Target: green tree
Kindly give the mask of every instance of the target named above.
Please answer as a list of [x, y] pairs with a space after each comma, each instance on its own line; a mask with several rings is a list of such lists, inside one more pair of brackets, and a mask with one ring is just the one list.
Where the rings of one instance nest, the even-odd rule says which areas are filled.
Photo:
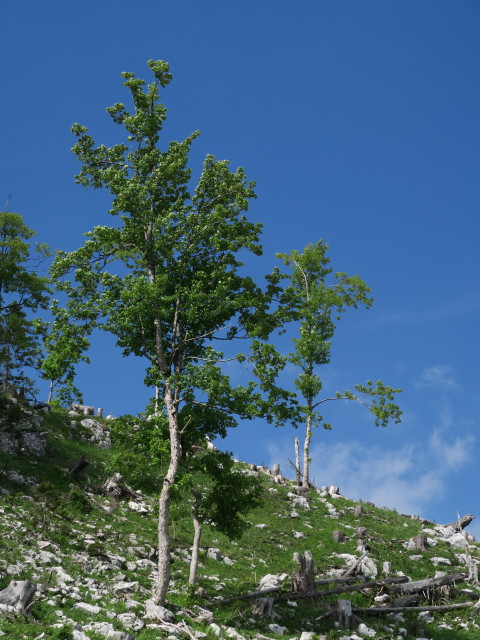
[[[188, 154], [198, 131], [161, 149], [159, 141], [167, 110], [159, 101], [159, 91], [171, 81], [168, 64], [162, 61], [148, 61], [155, 80], [147, 86], [131, 72], [121, 73], [134, 105], [131, 111], [119, 102], [106, 110], [114, 122], [126, 130], [127, 142], [108, 147], [96, 145], [85, 127], [75, 124], [72, 129], [77, 138], [73, 151], [83, 165], [75, 180], [86, 187], [107, 188], [113, 197], [110, 213], [117, 218], [114, 226], [97, 226], [88, 233], [84, 246], [69, 254], [59, 252], [51, 271], [60, 288], [69, 293], [68, 316], [92, 328], [99, 327], [114, 334], [123, 354], [145, 357], [148, 365], [146, 384], [160, 389], [169, 433], [168, 467], [163, 479], [159, 500], [158, 541], [159, 556], [156, 598], [160, 603], [165, 600], [170, 578], [170, 541], [168, 528], [171, 490], [176, 482], [182, 455], [182, 440], [204, 428], [216, 435], [224, 436], [227, 428], [236, 424], [235, 415], [249, 418], [260, 413], [260, 395], [254, 391], [253, 381], [244, 386], [234, 386], [222, 367], [223, 353], [213, 347], [213, 342], [252, 337], [265, 338], [269, 328], [265, 313], [267, 298], [241, 269], [240, 252], [262, 253], [258, 241], [262, 225], [250, 223], [243, 214], [254, 195], [254, 182], [248, 182], [242, 169], [231, 171], [228, 163], [207, 155], [196, 187], [191, 192]], [[73, 269], [73, 280], [65, 279]]]
[[287, 276], [287, 283], [281, 295], [278, 316], [283, 327], [292, 323], [298, 328], [298, 337], [293, 340], [295, 348], [288, 356], [288, 360], [300, 370], [295, 380], [295, 386], [303, 401], [294, 411], [294, 424], [305, 423], [305, 434], [303, 452], [303, 470], [297, 469], [297, 478], [301, 475], [303, 487], [309, 487], [310, 446], [313, 427], [321, 425], [329, 430], [332, 426], [325, 421], [319, 409], [324, 403], [335, 400], [357, 401], [369, 407], [376, 426], [386, 426], [391, 419], [398, 424], [402, 413], [394, 401], [399, 390], [386, 386], [380, 381], [355, 385], [354, 391], [347, 390], [326, 398], [319, 397], [322, 389], [322, 381], [317, 372], [318, 367], [331, 361], [331, 342], [342, 313], [350, 307], [356, 308], [360, 305], [369, 308], [374, 300], [369, 296], [370, 290], [359, 276], [349, 276], [344, 273], [332, 273], [327, 244], [321, 240], [316, 243], [307, 245], [302, 253], [293, 250], [290, 254], [276, 254], [290, 270]]
[[[262, 488], [257, 478], [243, 474], [236, 466], [231, 455], [215, 449], [208, 449], [204, 447], [195, 453], [189, 461], [190, 491], [193, 497], [191, 512], [194, 529], [194, 535], [189, 576], [189, 584], [193, 586], [196, 582], [200, 542], [204, 523], [208, 524], [227, 536], [230, 540], [240, 538], [250, 525], [244, 518], [252, 509], [260, 504], [262, 496]], [[202, 481], [203, 487], [197, 485]]]
[[36, 250], [32, 250], [30, 239], [36, 234], [24, 223], [21, 214], [3, 211], [0, 216], [0, 369], [2, 380], [2, 388], [4, 392], [14, 388], [24, 392], [31, 389], [33, 384], [25, 372], [27, 368], [36, 366], [40, 351], [31, 314], [48, 305], [47, 279], [36, 274], [35, 269], [38, 264], [49, 252], [45, 244], [36, 244]]
[[52, 321], [37, 321], [37, 332], [42, 336], [43, 346], [43, 356], [39, 364], [42, 378], [49, 381], [49, 390], [47, 402], [51, 402], [55, 393], [64, 407], [74, 401], [82, 402], [82, 394], [75, 384], [76, 370], [74, 366], [80, 362], [90, 362], [86, 352], [89, 346], [88, 334], [89, 330], [89, 324], [82, 324], [69, 317], [67, 310], [59, 305], [58, 300], [53, 300], [50, 309], [53, 319]]

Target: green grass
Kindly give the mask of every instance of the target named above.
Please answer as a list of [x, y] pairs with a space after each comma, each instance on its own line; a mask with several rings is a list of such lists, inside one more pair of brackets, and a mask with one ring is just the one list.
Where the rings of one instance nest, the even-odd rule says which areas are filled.
[[[109, 590], [121, 573], [125, 581], [139, 582], [139, 590], [132, 597], [142, 603], [153, 586], [149, 567], [127, 566], [139, 559], [133, 548], [142, 547], [145, 557], [156, 544], [156, 495], [143, 497], [152, 509], [151, 515], [142, 515], [128, 509], [126, 501], [109, 502], [101, 491], [111, 453], [83, 441], [81, 429], [70, 427], [71, 417], [59, 412], [46, 417], [44, 427], [49, 431], [47, 455], [43, 458], [9, 456], [0, 475], [0, 487], [9, 491], [11, 495], [0, 494], [0, 519], [3, 535], [0, 539], [0, 589], [6, 587], [12, 579], [30, 580], [44, 585], [45, 594], [35, 600], [27, 619], [0, 616], [0, 629], [8, 638], [32, 640], [45, 632], [46, 638], [69, 640], [72, 632], [51, 627], [61, 620], [57, 611], [83, 625], [96, 619], [109, 621], [122, 630], [117, 620], [107, 618], [106, 610], [119, 614], [127, 611], [126, 599], [120, 596], [114, 600]], [[371, 556], [380, 572], [383, 562], [390, 561], [393, 574], [401, 571], [415, 580], [434, 576], [436, 569], [430, 561], [433, 556], [448, 557], [454, 565], [446, 571], [457, 571], [455, 553], [443, 543], [422, 553], [407, 551], [401, 542], [419, 534], [423, 526], [420, 521], [363, 502], [364, 516], [354, 517], [355, 503], [345, 498], [327, 498], [338, 512], [338, 519], [329, 518], [327, 506], [316, 492], [312, 492], [309, 511], [295, 508], [301, 517], [291, 518], [293, 506], [286, 495], [293, 487], [274, 485], [268, 476], [261, 475], [266, 499], [247, 516], [251, 526], [240, 540], [234, 542], [205, 524], [202, 536], [198, 584], [210, 597], [235, 595], [255, 590], [264, 574], [290, 574], [296, 569], [293, 552], [312, 551], [318, 577], [324, 576], [329, 570], [345, 568], [344, 561], [332, 554], [348, 553], [357, 556], [357, 526], [365, 527]], [[192, 545], [193, 532], [189, 502], [173, 502], [172, 508], [171, 536], [174, 555], [172, 566], [172, 586], [167, 605], [179, 618], [183, 615], [192, 628], [205, 631], [205, 627], [192, 621], [189, 612], [195, 604], [212, 609], [216, 624], [233, 627], [248, 639], [261, 635], [276, 637], [267, 627], [273, 621], [256, 618], [250, 601], [213, 604], [194, 595], [187, 585], [189, 566], [184, 560]], [[363, 616], [365, 623], [378, 631], [377, 637], [390, 637], [384, 627], [407, 628], [406, 640], [423, 636], [435, 640], [480, 640], [480, 617], [470, 609], [434, 615], [434, 624], [419, 623], [417, 614], [408, 611], [400, 624], [386, 617]], [[340, 596], [351, 600], [354, 606], [371, 607], [378, 590], [298, 601], [295, 607], [285, 602], [275, 604], [276, 623], [288, 628], [287, 637], [298, 636], [303, 629], [325, 634], [329, 640], [335, 640], [348, 632], [332, 628], [332, 619], [317, 620]], [[25, 564], [25, 556], [33, 549], [38, 550], [38, 540], [51, 541], [46, 550], [59, 555], [62, 567], [79, 585], [79, 596], [61, 596], [56, 586], [55, 560], [49, 563]], [[75, 478], [65, 471], [80, 454], [90, 459], [85, 478]], [[35, 477], [36, 486], [19, 485], [9, 480], [6, 473], [14, 468], [25, 477]], [[119, 568], [100, 569], [108, 553], [125, 557], [125, 565]], [[232, 566], [206, 557], [208, 547], [216, 547], [235, 562]], [[102, 607], [102, 612], [94, 616], [75, 608], [76, 598]], [[86, 576], [94, 578], [100, 589], [108, 590], [97, 603], [85, 583]], [[135, 634], [137, 640], [154, 640], [159, 632], [143, 629]], [[334, 542], [332, 533], [336, 530], [342, 530], [348, 539], [343, 543]], [[20, 572], [7, 573], [5, 567], [17, 564], [24, 566]], [[436, 629], [440, 621], [449, 624], [453, 630]], [[304, 532], [305, 537], [296, 539], [292, 531]], [[94, 536], [94, 543], [88, 544], [87, 533]], [[284, 590], [289, 591], [291, 581], [287, 578]], [[411, 555], [421, 555], [421, 560], [412, 560]], [[104, 510], [107, 505], [113, 507], [111, 514]]]

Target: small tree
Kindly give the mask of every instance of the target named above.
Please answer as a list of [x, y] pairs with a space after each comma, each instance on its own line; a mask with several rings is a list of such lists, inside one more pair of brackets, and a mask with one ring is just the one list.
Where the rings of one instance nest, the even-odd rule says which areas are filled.
[[295, 411], [294, 423], [305, 422], [302, 481], [303, 487], [309, 487], [310, 446], [313, 427], [321, 425], [328, 430], [332, 427], [318, 410], [321, 405], [332, 400], [345, 400], [356, 401], [368, 406], [376, 426], [386, 426], [390, 420], [399, 423], [402, 412], [394, 402], [395, 396], [400, 390], [386, 386], [380, 381], [355, 385], [354, 391], [337, 392], [333, 397], [321, 398], [322, 382], [316, 370], [319, 366], [330, 362], [331, 352], [331, 342], [342, 313], [349, 307], [356, 308], [360, 305], [369, 308], [374, 300], [369, 296], [370, 290], [359, 276], [349, 276], [344, 273], [333, 274], [329, 266], [328, 245], [321, 240], [314, 244], [308, 244], [303, 253], [294, 250], [289, 254], [276, 254], [290, 270], [281, 298], [278, 315], [283, 326], [293, 323], [298, 327], [298, 337], [293, 340], [295, 349], [288, 357], [289, 361], [301, 371], [295, 380], [295, 387], [304, 401]]
[[[189, 584], [193, 586], [196, 582], [199, 552], [203, 524], [208, 524], [231, 539], [238, 539], [248, 529], [249, 524], [243, 517], [261, 503], [262, 489], [258, 479], [244, 474], [237, 468], [231, 455], [217, 450], [204, 449], [196, 452], [189, 462], [191, 477], [197, 484], [191, 484], [190, 489], [193, 499], [191, 512], [194, 526], [194, 536], [189, 576]], [[203, 475], [205, 488], [198, 487], [198, 483]]]
[[74, 383], [76, 374], [75, 365], [81, 362], [89, 362], [89, 358], [85, 353], [89, 346], [88, 335], [89, 327], [69, 318], [67, 309], [60, 307], [58, 300], [53, 300], [50, 309], [54, 321], [37, 322], [37, 331], [43, 338], [43, 357], [39, 365], [42, 378], [49, 381], [49, 391], [46, 403], [52, 402], [55, 391], [60, 402], [65, 406], [69, 405], [72, 401], [82, 402], [82, 394]]
[[[157, 602], [165, 601], [170, 577], [170, 539], [168, 530], [171, 489], [175, 485], [182, 457], [182, 441], [192, 432], [207, 428], [215, 435], [225, 436], [227, 427], [236, 425], [235, 414], [248, 418], [259, 413], [259, 397], [254, 391], [254, 383], [234, 387], [222, 367], [223, 354], [212, 346], [215, 340], [227, 341], [254, 336], [264, 339], [268, 331], [265, 315], [266, 297], [241, 270], [240, 252], [262, 253], [258, 242], [261, 226], [250, 223], [243, 214], [254, 196], [254, 182], [248, 182], [242, 169], [231, 171], [227, 162], [207, 156], [197, 186], [191, 191], [188, 155], [197, 132], [163, 149], [158, 145], [167, 110], [159, 101], [159, 91], [171, 81], [168, 63], [150, 60], [148, 64], [155, 78], [148, 87], [131, 72], [121, 73], [134, 105], [131, 112], [120, 102], [106, 110], [114, 122], [126, 130], [126, 141], [111, 147], [96, 146], [86, 128], [77, 124], [72, 129], [78, 140], [73, 150], [83, 166], [76, 179], [82, 186], [108, 189], [113, 197], [110, 213], [118, 218], [115, 226], [98, 226], [88, 233], [85, 245], [71, 254], [59, 253], [51, 270], [60, 288], [68, 293], [68, 317], [113, 333], [124, 355], [144, 357], [147, 363], [146, 384], [160, 389], [169, 436], [168, 467], [163, 479], [159, 500]], [[73, 269], [75, 279], [61, 281]]]
[[36, 366], [40, 351], [33, 321], [30, 317], [31, 313], [47, 306], [48, 302], [47, 278], [36, 275], [34, 266], [48, 254], [47, 245], [37, 244], [35, 252], [36, 256], [32, 256], [31, 238], [36, 234], [24, 224], [21, 214], [2, 211], [0, 215], [0, 365], [3, 392], [15, 388], [22, 391], [31, 390], [33, 383], [26, 373], [27, 368]]

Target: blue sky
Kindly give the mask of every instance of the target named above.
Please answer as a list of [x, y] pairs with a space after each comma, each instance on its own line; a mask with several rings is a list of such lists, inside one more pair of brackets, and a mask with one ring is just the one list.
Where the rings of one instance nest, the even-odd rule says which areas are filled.
[[[169, 110], [164, 142], [201, 130], [191, 158], [195, 174], [207, 152], [241, 166], [257, 184], [258, 199], [250, 209], [251, 219], [264, 223], [264, 256], [249, 266], [258, 279], [275, 265], [275, 252], [287, 252], [323, 238], [330, 243], [333, 269], [361, 276], [372, 289], [376, 301], [370, 311], [351, 311], [341, 322], [334, 341], [331, 364], [322, 372], [326, 393], [374, 378], [402, 388], [403, 423], [384, 430], [375, 429], [362, 407], [332, 403], [327, 416], [335, 429], [316, 433], [313, 443], [313, 474], [318, 484], [338, 484], [344, 494], [443, 522], [478, 509], [480, 392], [478, 322], [480, 314], [478, 235], [480, 148], [480, 5], [476, 0], [316, 1], [247, 0], [242, 3], [212, 0], [117, 2], [21, 2], [1, 4], [2, 38], [0, 42], [2, 133], [0, 203], [12, 195], [10, 209], [23, 214], [27, 224], [55, 249], [73, 250], [82, 244], [82, 233], [97, 224], [108, 224], [108, 196], [73, 184], [78, 165], [70, 149], [74, 140], [69, 128], [75, 121], [87, 126], [97, 142], [109, 144], [119, 140], [104, 108], [127, 98], [119, 75], [124, 69], [148, 78], [147, 58], [169, 60], [175, 80], [161, 96]], [[94, 340], [91, 366], [80, 369], [79, 382], [87, 402], [116, 415], [142, 411], [148, 394], [142, 386], [143, 364], [122, 358], [106, 335]], [[243, 460], [268, 464], [280, 462], [285, 471], [293, 454], [293, 431], [251, 422], [234, 430], [223, 445]]]

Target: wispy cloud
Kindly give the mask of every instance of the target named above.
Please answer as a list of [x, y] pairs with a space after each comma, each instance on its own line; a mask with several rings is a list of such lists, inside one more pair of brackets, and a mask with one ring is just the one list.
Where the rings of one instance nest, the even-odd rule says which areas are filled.
[[424, 369], [419, 380], [415, 384], [416, 387], [425, 387], [445, 389], [447, 388], [456, 389], [458, 386], [453, 376], [453, 368], [449, 365], [443, 365], [439, 364]]
[[[450, 438], [443, 423], [438, 429], [434, 430], [427, 442], [422, 445], [417, 443], [408, 443], [398, 449], [389, 449], [367, 446], [359, 442], [338, 442], [334, 444], [318, 443], [311, 450], [311, 475], [317, 486], [334, 484], [339, 486], [343, 495], [356, 500], [360, 499], [370, 501], [379, 506], [386, 506], [397, 509], [400, 513], [423, 515], [428, 506], [439, 502], [445, 495], [448, 483], [455, 472], [463, 473], [466, 465], [472, 460], [471, 450], [474, 440], [473, 436]], [[277, 443], [270, 447], [271, 461], [283, 463], [284, 474], [288, 471], [289, 466], [287, 460], [292, 458], [292, 451], [282, 449], [286, 444]]]

